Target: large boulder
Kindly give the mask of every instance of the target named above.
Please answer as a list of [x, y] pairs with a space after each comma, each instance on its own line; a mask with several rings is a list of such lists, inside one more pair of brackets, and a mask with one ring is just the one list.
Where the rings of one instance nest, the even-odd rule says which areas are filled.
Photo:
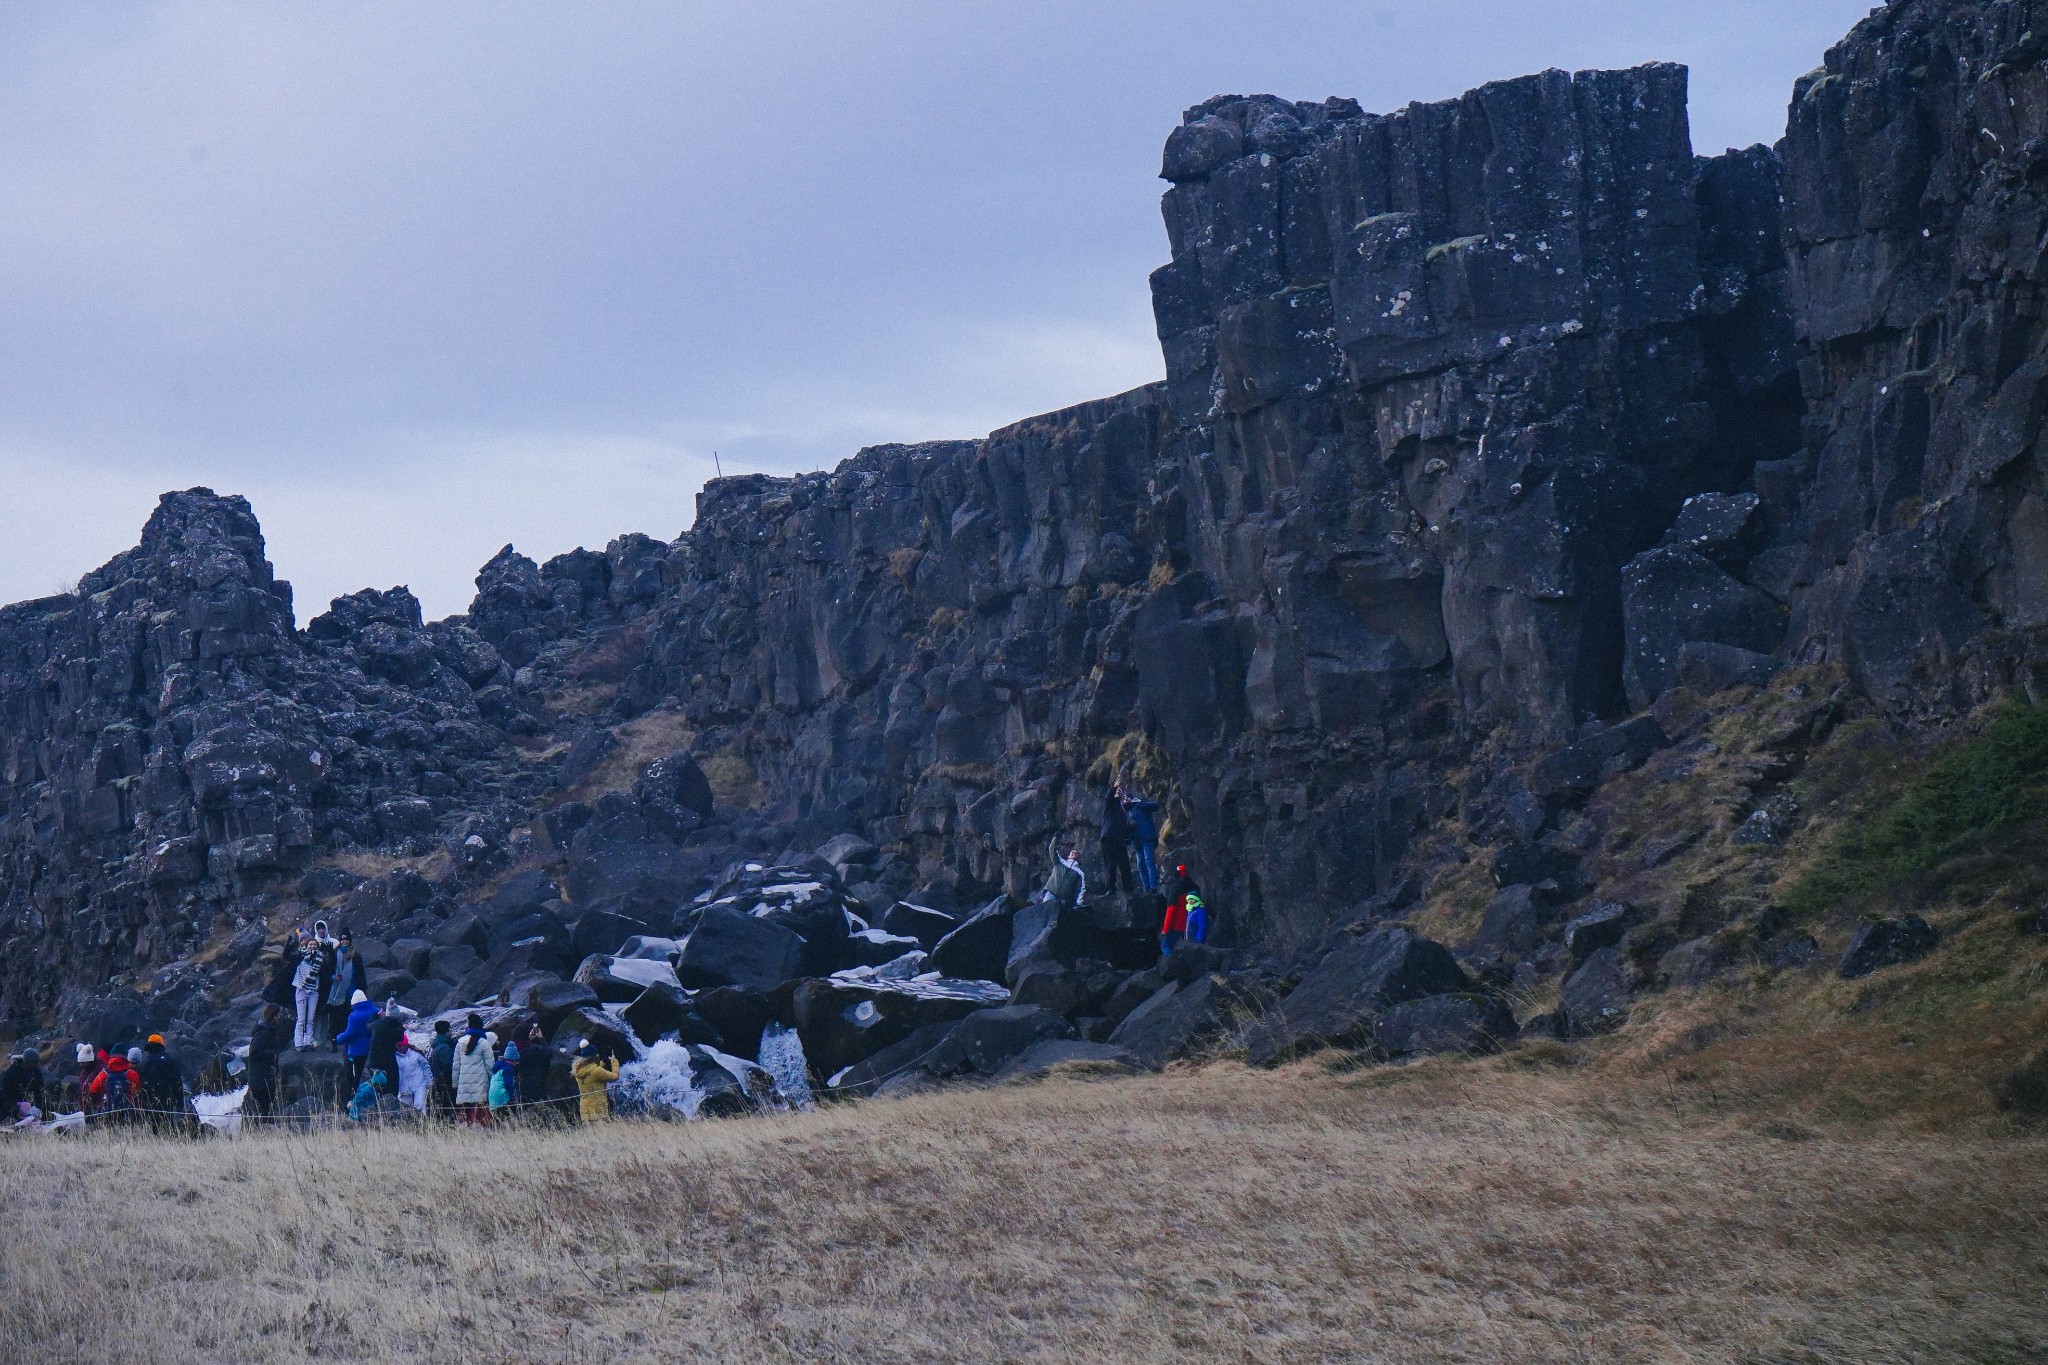
[[1110, 954], [1103, 934], [1088, 912], [1051, 897], [1043, 897], [1013, 912], [1011, 940], [1002, 978], [1014, 986], [1026, 972], [1069, 965], [1083, 957], [1106, 960]]
[[1636, 972], [1619, 946], [1596, 949], [1566, 979], [1561, 990], [1558, 1013], [1568, 1035], [1583, 1036], [1610, 1030], [1626, 1021], [1630, 1001], [1636, 985]]
[[847, 939], [847, 956], [853, 966], [881, 966], [894, 961], [909, 953], [920, 952], [921, 946], [917, 938], [893, 934], [876, 928], [851, 933]]
[[958, 921], [948, 913], [904, 901], [896, 901], [883, 913], [877, 927], [890, 934], [915, 938], [921, 948], [928, 952], [958, 925]]
[[1011, 948], [1013, 911], [1007, 898], [998, 897], [940, 939], [931, 952], [932, 966], [946, 977], [1004, 981]]
[[640, 1039], [651, 1043], [673, 1033], [680, 1042], [717, 1045], [721, 1042], [720, 1032], [695, 1014], [690, 997], [678, 987], [663, 981], [655, 981], [621, 1011], [624, 1021]]
[[706, 906], [681, 948], [675, 970], [681, 985], [694, 989], [730, 985], [765, 991], [800, 974], [805, 941], [790, 929], [721, 905]]
[[1344, 1046], [1368, 1042], [1373, 1023], [1381, 1013], [1407, 1000], [1461, 991], [1470, 983], [1446, 947], [1392, 925], [1344, 941], [1311, 970], [1278, 1007], [1246, 1031], [1247, 1058], [1255, 1065], [1269, 1065], [1296, 1053], [1324, 1046]]
[[[563, 1017], [550, 1041], [565, 1058], [572, 1058], [579, 1043], [585, 1040], [591, 1041], [600, 1055], [613, 1054], [622, 1062], [635, 1059], [639, 1054], [630, 1032], [608, 1013], [598, 1009], [586, 1007], [571, 1011]], [[507, 1036], [501, 1031], [500, 1038]]]
[[975, 1011], [964, 1018], [922, 1065], [929, 1074], [943, 1077], [967, 1074], [993, 1076], [1024, 1050], [1044, 1041], [1074, 1039], [1074, 1030], [1066, 1020], [1048, 1010], [1029, 1005], [1011, 1005]]
[[666, 961], [632, 958], [620, 958], [603, 954], [596, 954], [586, 958], [576, 971], [574, 981], [591, 989], [602, 1003], [625, 1004], [637, 999], [646, 988], [657, 983], [675, 987], [680, 985], [674, 969]]
[[1840, 977], [1853, 979], [1868, 975], [1883, 967], [1903, 964], [1925, 956], [1939, 942], [1939, 932], [1921, 917], [1909, 914], [1899, 919], [1861, 919], [1836, 970]]
[[727, 986], [700, 990], [694, 994], [693, 1005], [696, 1014], [717, 1032], [721, 1040], [718, 1045], [725, 1052], [748, 1059], [756, 1059], [762, 1034], [767, 1025], [776, 1018], [776, 1010], [761, 993], [740, 987]]
[[997, 1081], [1008, 1081], [1039, 1077], [1059, 1067], [1072, 1066], [1111, 1072], [1135, 1072], [1143, 1069], [1131, 1054], [1112, 1044], [1055, 1038], [1035, 1043], [1007, 1061], [996, 1074]]
[[838, 1072], [829, 1073], [829, 1082], [835, 1093], [859, 1097], [873, 1096], [884, 1084], [896, 1077], [914, 1070], [922, 1074], [921, 1065], [953, 1031], [958, 1021], [947, 1020], [919, 1026], [902, 1038]]
[[857, 981], [837, 978], [799, 982], [791, 999], [795, 1025], [806, 1054], [821, 1071], [831, 1074], [897, 1042], [919, 1027], [958, 1019], [1003, 1000], [999, 989], [971, 989], [969, 983], [943, 983]]
[[1513, 1013], [1496, 997], [1472, 993], [1456, 993], [1406, 1001], [1384, 1012], [1374, 1024], [1373, 1040], [1377, 1051], [1390, 1058], [1460, 1052], [1471, 1053], [1494, 1052], [1518, 1033]]
[[545, 1032], [552, 1035], [565, 1016], [579, 1009], [599, 1007], [601, 1002], [596, 992], [586, 983], [538, 977], [525, 983], [513, 993], [513, 1002], [530, 1010], [541, 1023]]
[[629, 939], [653, 934], [656, 928], [648, 921], [606, 910], [591, 910], [583, 914], [576, 923], [569, 946], [575, 958], [581, 960], [593, 954], [616, 954]]
[[1191, 983], [1167, 982], [1128, 1014], [1109, 1036], [1108, 1042], [1133, 1057], [1139, 1064], [1155, 1070], [1220, 1038], [1228, 1029], [1242, 1003], [1223, 978], [1210, 976]]

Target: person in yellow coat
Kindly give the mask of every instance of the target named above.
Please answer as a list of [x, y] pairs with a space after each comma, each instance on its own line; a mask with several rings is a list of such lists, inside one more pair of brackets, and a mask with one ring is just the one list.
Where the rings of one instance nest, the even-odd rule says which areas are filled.
[[619, 1067], [615, 1057], [608, 1056], [600, 1062], [592, 1042], [587, 1038], [578, 1045], [576, 1059], [572, 1066], [572, 1075], [579, 1089], [581, 1116], [585, 1122], [605, 1121], [611, 1117], [607, 1085], [619, 1077]]

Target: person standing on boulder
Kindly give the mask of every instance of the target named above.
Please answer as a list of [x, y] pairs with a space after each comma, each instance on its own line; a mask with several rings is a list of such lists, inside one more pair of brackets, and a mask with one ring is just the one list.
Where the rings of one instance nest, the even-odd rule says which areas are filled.
[[1169, 896], [1161, 926], [1160, 944], [1162, 957], [1170, 955], [1185, 935], [1188, 927], [1186, 901], [1191, 892], [1200, 895], [1185, 865], [1178, 865], [1168, 888]]
[[1129, 821], [1132, 843], [1136, 853], [1138, 877], [1147, 893], [1156, 893], [1160, 884], [1156, 859], [1158, 802], [1144, 799], [1126, 789], [1122, 796], [1122, 808]]
[[1108, 894], [1135, 892], [1136, 886], [1131, 873], [1130, 858], [1132, 829], [1122, 798], [1122, 790], [1120, 784], [1111, 787], [1105, 792], [1098, 830], [1099, 848], [1105, 871], [1105, 883]]
[[614, 1056], [608, 1055], [602, 1062], [597, 1057], [595, 1045], [587, 1037], [579, 1044], [572, 1072], [580, 1093], [580, 1114], [584, 1122], [608, 1121], [611, 1116], [607, 1085], [618, 1078], [619, 1066]]
[[242, 1110], [244, 1116], [273, 1116], [279, 1109], [277, 1091], [277, 1060], [285, 1045], [283, 1014], [275, 1004], [265, 1003], [259, 1021], [251, 1035], [246, 1063], [248, 1090]]
[[291, 980], [295, 1017], [295, 1027], [292, 1042], [293, 1049], [308, 1049], [315, 1046], [315, 1014], [322, 997], [322, 950], [312, 937], [301, 929], [296, 938], [297, 962]]
[[330, 1011], [330, 1022], [335, 1019], [345, 1019], [352, 1013], [356, 997], [362, 990], [361, 969], [360, 962], [354, 950], [350, 931], [343, 930], [336, 945], [333, 971], [326, 998]]
[[463, 1121], [474, 1126], [489, 1126], [489, 1088], [495, 1062], [495, 1051], [490, 1037], [485, 1033], [480, 1016], [473, 1013], [467, 1016], [466, 1034], [455, 1046], [453, 1062], [454, 1099]]
[[1190, 886], [1183, 898], [1183, 908], [1185, 920], [1185, 940], [1187, 944], [1197, 946], [1205, 944], [1208, 927], [1208, 914], [1205, 903], [1199, 891]]
[[351, 1083], [360, 1083], [364, 1076], [371, 1039], [370, 1026], [378, 1011], [361, 990], [356, 990], [350, 1000], [346, 1025], [336, 1037], [336, 1042], [342, 1047], [349, 1066]]

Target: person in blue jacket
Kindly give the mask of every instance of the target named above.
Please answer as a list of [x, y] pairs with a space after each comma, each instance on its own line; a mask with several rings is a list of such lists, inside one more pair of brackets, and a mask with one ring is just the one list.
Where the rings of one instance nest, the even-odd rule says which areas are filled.
[[1159, 875], [1155, 852], [1158, 836], [1156, 817], [1159, 807], [1158, 802], [1142, 798], [1120, 786], [1118, 794], [1129, 825], [1131, 842], [1136, 854], [1138, 876], [1147, 893], [1156, 893], [1159, 886]]
[[336, 1036], [349, 1065], [352, 1084], [363, 1081], [366, 1061], [371, 1045], [371, 1025], [381, 1012], [360, 989], [352, 995], [345, 1028]]

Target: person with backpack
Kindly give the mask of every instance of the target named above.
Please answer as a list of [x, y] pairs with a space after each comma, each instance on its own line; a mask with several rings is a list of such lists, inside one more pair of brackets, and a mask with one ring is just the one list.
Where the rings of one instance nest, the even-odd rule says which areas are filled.
[[338, 1018], [345, 1019], [352, 1014], [357, 994], [362, 992], [363, 983], [361, 963], [353, 947], [351, 933], [344, 928], [336, 944], [333, 972], [327, 991], [326, 999], [331, 1012], [330, 1020]]
[[480, 1016], [471, 1012], [467, 1017], [467, 1029], [463, 1038], [456, 1044], [453, 1062], [453, 1079], [455, 1103], [463, 1121], [474, 1126], [489, 1126], [489, 1090], [496, 1059], [493, 1036], [484, 1031]]
[[336, 1037], [336, 1042], [342, 1047], [349, 1066], [351, 1083], [359, 1083], [364, 1076], [370, 1044], [370, 1024], [379, 1011], [361, 990], [356, 990], [350, 1001], [346, 1025]]
[[4, 1074], [0, 1074], [0, 1123], [11, 1125], [25, 1119], [40, 1118], [47, 1106], [46, 1086], [39, 1051], [29, 1048], [13, 1058]]
[[394, 1093], [399, 1075], [397, 1052], [398, 1044], [405, 1034], [395, 998], [388, 998], [383, 1010], [374, 1016], [369, 1025], [369, 1035], [366, 1064], [369, 1070], [381, 1072], [387, 1079], [384, 1089], [386, 1093]]
[[1130, 860], [1132, 828], [1121, 797], [1121, 785], [1114, 784], [1109, 787], [1104, 796], [1098, 829], [1098, 845], [1105, 871], [1105, 882], [1108, 893], [1113, 894], [1119, 891], [1134, 893], [1136, 889], [1131, 870]]
[[599, 1061], [594, 1043], [586, 1038], [579, 1043], [572, 1073], [580, 1094], [580, 1115], [584, 1122], [608, 1121], [611, 1117], [608, 1084], [618, 1078], [619, 1067], [615, 1057], [608, 1054], [603, 1061]]
[[451, 1034], [449, 1020], [441, 1019], [436, 1021], [430, 1047], [429, 1066], [431, 1077], [431, 1105], [434, 1112], [446, 1120], [452, 1120], [456, 1107], [453, 1069], [455, 1054], [455, 1041]]
[[241, 1111], [246, 1116], [264, 1117], [278, 1113], [277, 1062], [286, 1042], [283, 1013], [275, 1003], [265, 1003], [258, 1023], [252, 1031], [245, 1066], [248, 1089]]
[[1156, 893], [1159, 885], [1159, 874], [1156, 859], [1158, 802], [1141, 798], [1127, 789], [1122, 796], [1122, 807], [1129, 821], [1132, 845], [1136, 853], [1138, 878], [1147, 893]]
[[291, 1044], [294, 1049], [308, 1049], [316, 1046], [315, 1023], [316, 1010], [321, 999], [322, 949], [312, 936], [301, 930], [296, 937], [296, 963], [291, 980], [293, 1003], [295, 1010], [295, 1027]]
[[101, 1122], [116, 1126], [125, 1126], [132, 1123], [137, 1116], [138, 1077], [125, 1055], [112, 1051], [106, 1056], [101, 1070], [94, 1078], [90, 1088], [92, 1111]]
[[502, 1052], [494, 1064], [488, 1090], [488, 1106], [493, 1112], [516, 1107], [519, 1103], [518, 1072], [519, 1053], [516, 1041], [508, 1039]]

